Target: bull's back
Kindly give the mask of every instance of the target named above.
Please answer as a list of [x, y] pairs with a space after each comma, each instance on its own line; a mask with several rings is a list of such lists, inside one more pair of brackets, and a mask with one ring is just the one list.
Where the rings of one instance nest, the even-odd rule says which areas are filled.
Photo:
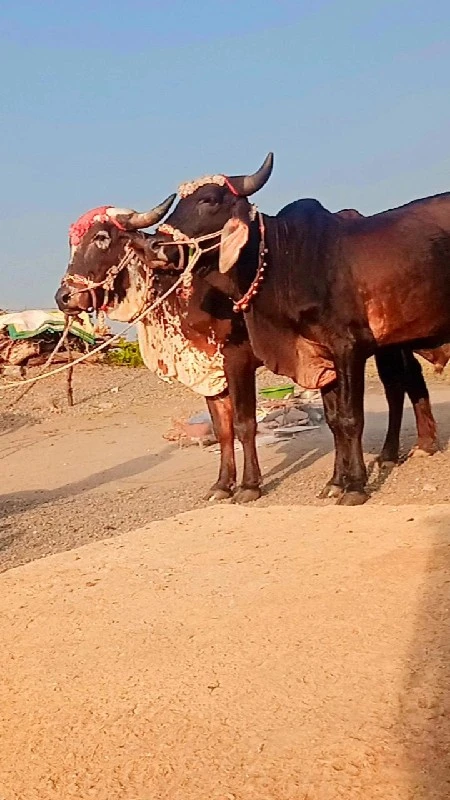
[[353, 283], [363, 302], [369, 325], [378, 344], [397, 343], [414, 339], [422, 339], [440, 332], [450, 306], [450, 199], [436, 201], [433, 197], [429, 202], [424, 201], [363, 219], [343, 232], [342, 242], [344, 257], [350, 268]]

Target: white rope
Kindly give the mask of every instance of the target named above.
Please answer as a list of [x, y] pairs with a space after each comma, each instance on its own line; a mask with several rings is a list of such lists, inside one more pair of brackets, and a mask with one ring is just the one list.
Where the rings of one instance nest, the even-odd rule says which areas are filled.
[[[162, 304], [181, 284], [188, 286], [192, 280], [192, 272], [202, 254], [215, 249], [219, 246], [219, 242], [207, 248], [201, 249], [198, 243], [210, 240], [221, 235], [223, 228], [220, 231], [191, 239], [183, 235], [183, 244], [190, 246], [195, 250], [190, 255], [185, 269], [174, 284], [152, 304], [141, 311], [120, 333], [116, 334], [89, 352], [84, 354], [76, 359], [55, 369], [21, 381], [15, 381], [0, 385], [0, 391], [7, 389], [26, 386], [51, 377], [67, 370], [72, 370], [76, 365], [85, 361], [110, 346], [114, 342], [121, 339], [136, 324]], [[130, 253], [126, 253], [122, 259], [117, 270], [127, 265]], [[49, 364], [61, 345], [61, 340], [56, 346], [49, 359]], [[160, 243], [164, 246], [173, 245], [175, 241]], [[97, 286], [105, 284], [103, 282]]]
[[[115, 335], [95, 348], [91, 351], [70, 362], [50, 371], [22, 381], [16, 381], [0, 385], [0, 390], [19, 387], [23, 387], [30, 383], [35, 383], [40, 380], [46, 379], [69, 369], [73, 369], [76, 365], [85, 361], [92, 356], [95, 355], [111, 345], [115, 341], [121, 339], [134, 325], [156, 309], [160, 305], [183, 283], [191, 272], [198, 260], [199, 256], [196, 252], [188, 262], [186, 268], [174, 284], [152, 304], [141, 311], [139, 315], [119, 333]], [[56, 346], [59, 350], [60, 343]]]

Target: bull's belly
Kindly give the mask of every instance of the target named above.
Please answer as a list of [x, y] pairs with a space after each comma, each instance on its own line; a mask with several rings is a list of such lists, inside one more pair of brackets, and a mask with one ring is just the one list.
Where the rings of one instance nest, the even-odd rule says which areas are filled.
[[280, 330], [274, 331], [271, 336], [266, 325], [263, 329], [263, 332], [251, 330], [249, 325], [249, 336], [255, 354], [264, 364], [268, 369], [276, 374], [286, 376], [305, 389], [315, 390], [324, 388], [336, 379], [336, 374], [333, 361], [326, 348], [316, 343], [290, 331]]
[[402, 295], [391, 291], [384, 294], [379, 293], [365, 303], [367, 317], [370, 329], [376, 342], [380, 346], [399, 344], [410, 341], [417, 341], [441, 337], [445, 338], [446, 333], [450, 336], [450, 310], [442, 298], [428, 292], [424, 286], [423, 296]]

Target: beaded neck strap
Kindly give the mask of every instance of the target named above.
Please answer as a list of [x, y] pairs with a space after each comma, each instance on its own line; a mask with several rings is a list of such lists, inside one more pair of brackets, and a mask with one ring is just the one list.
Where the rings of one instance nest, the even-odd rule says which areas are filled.
[[257, 294], [264, 279], [265, 270], [267, 266], [266, 257], [268, 253], [265, 240], [265, 229], [263, 215], [258, 210], [258, 221], [260, 236], [258, 255], [258, 267], [254, 278], [249, 288], [242, 298], [233, 304], [233, 311], [237, 313], [242, 312], [246, 312], [251, 302]]

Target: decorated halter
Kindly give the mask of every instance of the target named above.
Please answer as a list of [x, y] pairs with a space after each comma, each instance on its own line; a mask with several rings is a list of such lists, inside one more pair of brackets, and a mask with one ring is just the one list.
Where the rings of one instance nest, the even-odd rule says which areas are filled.
[[222, 175], [214, 175], [212, 176], [203, 176], [193, 181], [180, 184], [178, 188], [178, 193], [181, 198], [184, 198], [194, 193], [199, 188], [206, 185], [211, 184], [222, 186], [226, 185], [233, 195], [238, 196], [238, 193], [226, 176]]
[[[260, 235], [258, 262], [256, 274], [249, 288], [242, 298], [234, 303], [233, 308], [234, 313], [246, 312], [252, 300], [257, 293], [264, 278], [265, 269], [267, 265], [266, 258], [268, 251], [265, 241], [265, 228], [262, 214], [258, 211], [256, 205], [252, 204], [250, 210], [250, 220], [254, 221], [257, 215]], [[168, 223], [164, 223], [157, 228], [158, 232], [170, 235], [174, 243], [187, 245], [191, 248], [188, 266], [192, 277], [192, 269], [203, 254], [218, 248], [220, 244], [220, 237], [218, 243], [202, 249], [199, 244], [222, 236], [224, 229], [196, 238], [190, 237]], [[178, 193], [182, 199], [191, 195], [200, 187], [210, 184], [225, 186], [238, 198], [238, 193], [226, 176], [222, 175], [214, 175], [212, 176], [204, 176], [194, 181], [182, 183], [178, 188]], [[163, 247], [167, 243], [160, 243]], [[167, 246], [173, 243], [168, 241]]]
[[109, 222], [113, 223], [116, 227], [123, 231], [126, 229], [122, 226], [111, 212], [112, 206], [101, 206], [87, 212], [83, 215], [74, 223], [69, 227], [69, 242], [72, 247], [78, 247], [84, 236], [93, 225], [98, 222], [104, 223]]
[[[130, 323], [141, 317], [149, 300], [152, 277], [152, 271], [144, 260], [140, 258], [130, 243], [126, 241], [124, 249], [124, 254], [119, 263], [110, 267], [102, 281], [93, 281], [85, 276], [79, 274], [66, 272], [61, 281], [61, 286], [72, 286], [70, 293], [88, 292], [91, 297], [92, 308], [97, 312], [107, 312], [110, 302], [110, 295], [114, 293], [114, 283], [118, 275], [125, 269], [129, 267], [143, 270], [145, 277], [145, 283], [142, 306], [129, 322]], [[69, 231], [69, 241], [72, 248], [79, 246], [87, 232], [96, 222], [110, 222], [123, 232], [127, 229], [119, 223], [115, 215], [111, 213], [115, 206], [103, 206], [87, 212], [71, 225]], [[179, 279], [168, 293], [175, 291], [186, 298], [186, 289], [190, 292], [192, 281], [192, 271], [197, 259], [189, 260]], [[102, 304], [98, 306], [96, 291], [99, 287], [104, 290], [104, 296]], [[144, 237], [143, 233], [139, 232]]]
[[[61, 281], [61, 286], [72, 285], [71, 294], [76, 293], [87, 292], [91, 295], [92, 307], [95, 311], [107, 311], [110, 295], [113, 291], [115, 279], [123, 269], [131, 266], [144, 269], [146, 277], [146, 286], [144, 298], [144, 305], [147, 299], [150, 282], [149, 270], [127, 241], [124, 254], [117, 265], [110, 267], [102, 281], [93, 281], [85, 276], [75, 273], [66, 272]], [[104, 206], [89, 210], [69, 227], [69, 243], [74, 250], [81, 244], [83, 238], [95, 223], [112, 223], [120, 230], [125, 231], [126, 229], [111, 212], [114, 206]], [[98, 308], [96, 290], [100, 288], [104, 289], [104, 297], [103, 302]], [[136, 316], [142, 313], [143, 307]]]
[[[95, 311], [107, 312], [110, 305], [110, 295], [114, 293], [114, 283], [118, 275], [125, 269], [131, 267], [138, 269], [143, 269], [145, 273], [145, 285], [144, 298], [142, 307], [133, 318], [129, 320], [130, 324], [135, 318], [141, 314], [147, 301], [150, 287], [151, 274], [146, 264], [137, 254], [130, 244], [126, 242], [124, 255], [117, 265], [113, 265], [107, 272], [105, 278], [101, 281], [96, 282], [84, 276], [76, 274], [66, 273], [61, 282], [61, 286], [68, 286], [72, 285], [71, 294], [85, 292], [90, 293], [92, 309]], [[96, 290], [100, 288], [103, 289], [104, 295], [102, 303], [98, 306]]]

